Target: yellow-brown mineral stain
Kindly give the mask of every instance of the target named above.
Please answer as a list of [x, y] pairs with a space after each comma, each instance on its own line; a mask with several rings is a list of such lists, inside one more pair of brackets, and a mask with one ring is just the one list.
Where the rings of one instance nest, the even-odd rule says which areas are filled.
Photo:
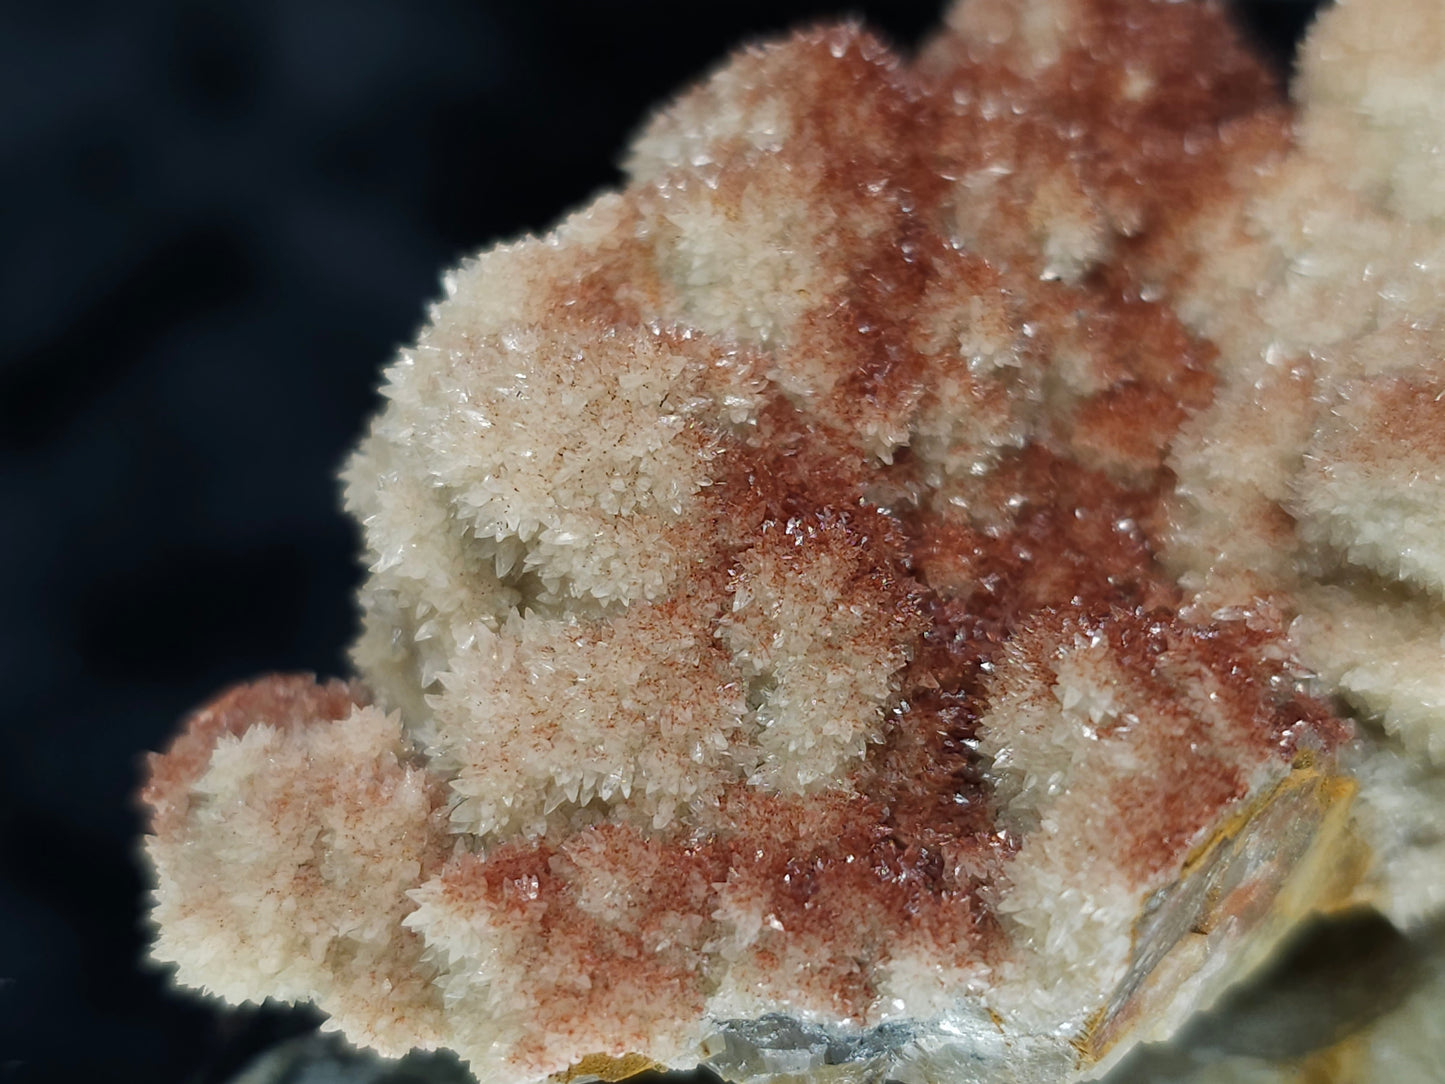
[[586, 1055], [564, 1072], [554, 1075], [551, 1079], [561, 1084], [598, 1080], [612, 1084], [651, 1070], [661, 1070], [665, 1067], [640, 1054], [627, 1054], [617, 1057], [601, 1054]]

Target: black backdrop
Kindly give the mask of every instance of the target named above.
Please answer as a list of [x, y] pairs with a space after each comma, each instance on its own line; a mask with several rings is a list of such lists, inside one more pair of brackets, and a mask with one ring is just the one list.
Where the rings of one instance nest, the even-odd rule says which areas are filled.
[[[167, 991], [163, 977], [141, 968], [143, 879], [134, 857], [138, 822], [130, 803], [143, 750], [159, 747], [183, 712], [226, 683], [271, 670], [342, 671], [352, 631], [356, 536], [339, 512], [335, 471], [373, 406], [378, 369], [418, 325], [444, 266], [497, 238], [540, 228], [614, 178], [613, 159], [646, 109], [744, 39], [817, 17], [856, 12], [905, 46], [936, 21], [942, 0], [740, 2], [692, 5], [665, 0], [234, 0], [229, 4], [167, 0], [37, 1], [0, 7], [0, 725], [0, 1081], [216, 1081], [268, 1042], [311, 1026], [310, 1017], [271, 1010], [227, 1014]], [[1307, 17], [1308, 3], [1264, 0], [1243, 13], [1281, 58]]]

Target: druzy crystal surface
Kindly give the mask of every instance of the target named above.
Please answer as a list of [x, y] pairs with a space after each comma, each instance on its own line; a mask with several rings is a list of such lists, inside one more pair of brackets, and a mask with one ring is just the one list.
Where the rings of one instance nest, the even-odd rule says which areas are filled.
[[1293, 103], [1213, 4], [1140, 0], [964, 0], [917, 56], [905, 59], [859, 26], [822, 27], [744, 50], [652, 119], [626, 157], [627, 181], [540, 236], [496, 247], [450, 273], [426, 328], [385, 374], [386, 403], [346, 469], [346, 506], [363, 527], [369, 565], [353, 682], [276, 675], [227, 692], [197, 712], [148, 780], [158, 959], [176, 964], [178, 981], [232, 1000], [313, 1000], [350, 1039], [390, 1054], [447, 1046], [499, 1083], [709, 1063], [731, 1079], [1061, 1081], [1098, 1073], [1140, 1040], [1167, 1036], [1313, 910], [1369, 903], [1404, 925], [1428, 920], [1445, 898], [1442, 667], [1445, 223], [1445, 10], [1409, 0], [1333, 8], [1307, 40]]

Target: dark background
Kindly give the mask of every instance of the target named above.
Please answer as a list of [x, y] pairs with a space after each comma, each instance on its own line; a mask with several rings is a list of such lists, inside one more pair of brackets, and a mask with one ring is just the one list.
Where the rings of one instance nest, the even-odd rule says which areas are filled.
[[[275, 669], [342, 673], [353, 630], [357, 538], [339, 511], [335, 472], [373, 407], [379, 368], [420, 323], [445, 266], [498, 238], [542, 227], [616, 177], [613, 160], [647, 109], [744, 40], [817, 17], [856, 12], [905, 47], [937, 21], [942, 1], [678, 3], [674, 0], [234, 0], [229, 4], [158, 0], [0, 5], [0, 735], [0, 1081], [219, 1082], [274, 1040], [312, 1027], [309, 1015], [271, 1010], [228, 1013], [168, 991], [163, 977], [141, 967], [143, 876], [136, 861], [138, 821], [131, 804], [143, 751], [160, 747], [182, 714], [224, 684]], [[1259, 0], [1244, 13], [1281, 59], [1308, 15], [1307, 1]]]

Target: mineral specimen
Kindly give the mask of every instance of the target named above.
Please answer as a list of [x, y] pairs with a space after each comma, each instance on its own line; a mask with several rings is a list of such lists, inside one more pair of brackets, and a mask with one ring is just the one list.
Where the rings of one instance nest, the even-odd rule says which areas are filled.
[[[1166, 1036], [1313, 909], [1367, 901], [1409, 924], [1445, 903], [1442, 656], [1445, 271], [1445, 10], [1432, 0], [1340, 5], [1307, 43], [1295, 108], [1211, 4], [1133, 0], [965, 0], [911, 62], [851, 24], [747, 49], [652, 120], [630, 150], [626, 183], [547, 234], [495, 248], [452, 273], [421, 337], [386, 373], [387, 404], [346, 470], [346, 506], [363, 525], [370, 564], [353, 683], [276, 676], [227, 692], [194, 715], [148, 780], [158, 959], [175, 964], [179, 982], [235, 1000], [313, 1000], [350, 1039], [392, 1054], [445, 1045], [501, 1083], [709, 1063], [731, 1079], [1058, 1081], [1096, 1074], [1140, 1040]], [[1329, 705], [1334, 696], [1365, 720], [1361, 738]]]

